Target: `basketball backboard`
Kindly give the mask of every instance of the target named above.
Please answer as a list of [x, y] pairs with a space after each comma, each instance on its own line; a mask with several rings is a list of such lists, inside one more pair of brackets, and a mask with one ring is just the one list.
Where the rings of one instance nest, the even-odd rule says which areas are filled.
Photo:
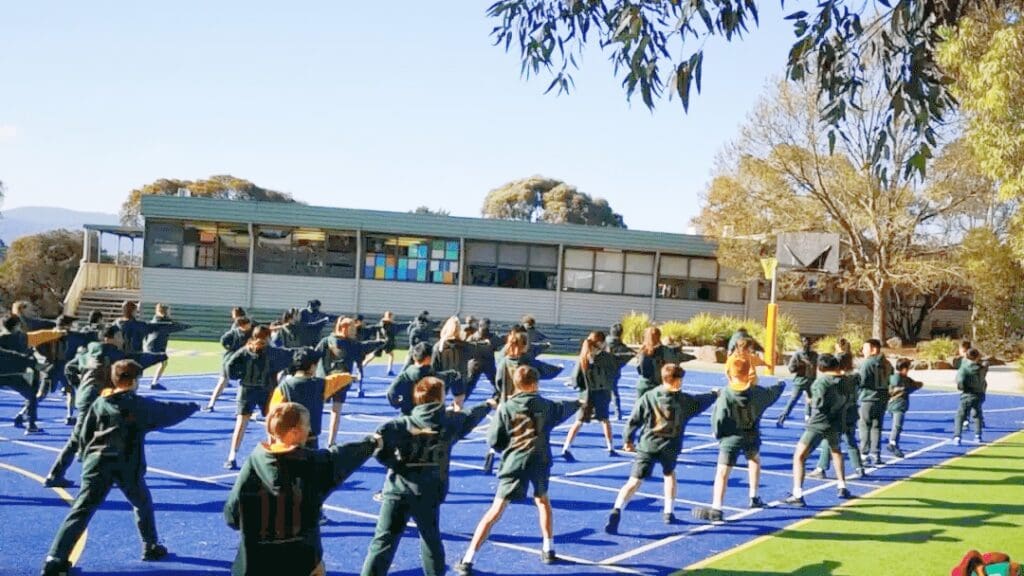
[[829, 273], [839, 273], [840, 241], [838, 234], [814, 232], [790, 232], [777, 235], [777, 246], [776, 255], [779, 270], [788, 270], [821, 271]]

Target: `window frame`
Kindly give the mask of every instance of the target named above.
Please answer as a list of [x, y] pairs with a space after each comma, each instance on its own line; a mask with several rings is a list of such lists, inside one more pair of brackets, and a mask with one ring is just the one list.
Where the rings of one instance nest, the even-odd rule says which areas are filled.
[[[520, 242], [505, 242], [494, 240], [465, 239], [464, 272], [467, 286], [504, 288], [518, 290], [554, 291], [557, 287], [558, 269], [558, 245], [535, 244]], [[527, 261], [523, 264], [502, 263], [502, 247], [512, 247], [525, 249]], [[486, 262], [480, 260], [470, 261], [471, 246], [492, 246], [493, 260]], [[535, 249], [549, 249], [555, 251], [554, 265], [535, 264]], [[491, 283], [479, 283], [473, 280], [478, 275], [482, 277], [489, 276]], [[503, 278], [516, 278], [515, 285], [503, 285]], [[545, 287], [534, 286], [535, 282], [538, 286], [543, 280]]]

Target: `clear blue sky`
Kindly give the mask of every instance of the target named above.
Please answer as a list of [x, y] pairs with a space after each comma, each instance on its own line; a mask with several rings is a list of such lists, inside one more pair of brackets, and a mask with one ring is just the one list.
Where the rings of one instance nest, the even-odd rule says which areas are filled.
[[593, 195], [607, 198], [631, 228], [681, 232], [696, 213], [717, 152], [730, 140], [769, 79], [782, 73], [791, 33], [777, 2], [761, 2], [762, 26], [738, 44], [708, 43], [703, 93], [692, 99], [688, 116], [676, 101], [664, 101], [653, 115], [638, 101], [629, 105], [603, 54], [595, 48], [587, 53], [573, 93], [567, 96], [542, 95], [547, 79], [520, 79], [518, 56], [491, 45], [485, 2], [458, 0], [441, 2], [78, 2], [7, 2], [0, 23], [0, 177], [8, 189], [4, 207], [47, 205], [115, 212], [130, 189], [162, 177], [193, 179], [227, 173], [287, 192], [310, 204], [400, 210], [423, 205], [448, 208], [454, 215], [477, 215], [485, 192], [509, 180], [536, 174], [564, 179]]

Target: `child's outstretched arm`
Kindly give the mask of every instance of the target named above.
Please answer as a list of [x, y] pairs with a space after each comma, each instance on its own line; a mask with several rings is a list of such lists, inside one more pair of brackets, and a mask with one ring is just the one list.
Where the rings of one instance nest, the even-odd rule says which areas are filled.
[[329, 467], [326, 471], [328, 476], [326, 484], [332, 490], [343, 482], [364, 464], [383, 443], [380, 435], [374, 434], [359, 441], [333, 446], [326, 451], [329, 455]]
[[147, 398], [143, 398], [147, 408], [146, 413], [146, 420], [143, 424], [144, 428], [149, 431], [170, 427], [182, 422], [200, 409], [198, 403], [164, 402]]

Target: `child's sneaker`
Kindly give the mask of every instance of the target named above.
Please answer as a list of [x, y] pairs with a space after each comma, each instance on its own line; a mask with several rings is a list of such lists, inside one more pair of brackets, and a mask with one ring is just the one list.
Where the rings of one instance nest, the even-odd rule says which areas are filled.
[[236, 460], [232, 459], [229, 459], [224, 463], [223, 468], [227, 470], [238, 470], [238, 466]]
[[976, 435], [975, 439], [975, 443], [978, 444], [983, 444], [984, 442], [983, 437], [980, 435]]
[[614, 448], [608, 448], [608, 456], [611, 457], [616, 457], [619, 455], [618, 454]]
[[847, 488], [843, 487], [838, 489], [837, 496], [840, 499], [849, 499], [853, 498], [852, 493]]
[[207, 412], [211, 413], [215, 411], [215, 409], [213, 405], [208, 405], [201, 408], [202, 413], [203, 412]]
[[613, 510], [609, 515], [606, 524], [605, 528], [605, 532], [609, 534], [617, 534], [618, 529], [621, 517], [621, 513], [617, 510]]
[[67, 576], [70, 574], [72, 566], [70, 562], [60, 560], [50, 557], [46, 561], [41, 572], [41, 576]]
[[485, 475], [490, 475], [493, 473], [494, 453], [492, 452], [488, 452], [485, 458], [485, 461], [483, 467], [483, 471]]
[[17, 414], [13, 420], [13, 426], [16, 428], [24, 428], [24, 424], [25, 420], [23, 414]]
[[30, 423], [25, 429], [24, 435], [31, 435], [44, 434], [44, 429], [40, 428], [34, 423]]
[[54, 488], [67, 488], [73, 486], [72, 482], [63, 477], [46, 477], [43, 483], [45, 487]]
[[576, 459], [572, 453], [568, 450], [564, 450], [562, 453], [562, 456], [566, 462], [571, 463], [572, 463], [576, 462]]
[[167, 388], [161, 384], [157, 382], [158, 383], [153, 383], [149, 385], [150, 390], [159, 391], [163, 391], [167, 390]]
[[393, 370], [389, 370], [387, 373], [388, 376], [391, 377], [395, 376], [395, 372]]
[[784, 500], [784, 503], [790, 506], [803, 508], [807, 506], [806, 502], [802, 496], [798, 497], [791, 495]]
[[862, 478], [867, 476], [867, 473], [865, 468], [861, 467], [856, 469], [856, 474]]
[[456, 565], [454, 569], [456, 573], [460, 576], [470, 576], [474, 575], [472, 563], [461, 562]]
[[167, 548], [160, 544], [147, 544], [144, 550], [142, 558], [143, 561], [157, 561], [167, 556], [168, 552]]
[[897, 445], [893, 444], [889, 444], [887, 448], [895, 457], [900, 458], [905, 458], [905, 454], [902, 451]]
[[676, 523], [676, 518], [672, 512], [667, 513], [663, 513], [663, 522], [667, 525], [671, 525]]
[[77, 422], [77, 418], [73, 416], [67, 416], [64, 421], [65, 425], [72, 426], [74, 426]]
[[557, 562], [557, 557], [555, 552], [552, 548], [552, 550], [544, 551], [541, 552], [541, 559], [544, 564], [553, 564]]
[[767, 506], [765, 502], [758, 496], [750, 498], [749, 509], [761, 509]]
[[960, 446], [962, 445], [961, 438], [960, 436], [955, 436], [953, 439], [953, 444], [956, 446]]
[[805, 476], [808, 478], [815, 479], [826, 479], [826, 471], [820, 468], [816, 468]]
[[885, 464], [885, 462], [882, 458], [880, 453], [873, 455], [873, 461], [875, 466], [880, 466], [884, 464]]
[[697, 507], [692, 510], [692, 515], [695, 519], [708, 521], [711, 522], [723, 522], [723, 514], [721, 510], [708, 507]]

